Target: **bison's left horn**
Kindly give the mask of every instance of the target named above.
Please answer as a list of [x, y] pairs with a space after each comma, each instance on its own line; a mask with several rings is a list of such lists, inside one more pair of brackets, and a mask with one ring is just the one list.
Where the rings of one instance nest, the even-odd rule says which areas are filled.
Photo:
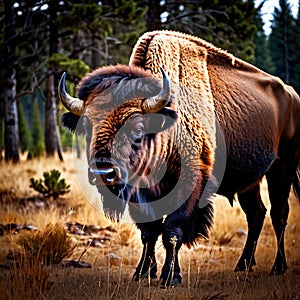
[[170, 96], [170, 82], [166, 74], [162, 68], [161, 67], [161, 71], [163, 78], [163, 85], [162, 89], [158, 95], [154, 97], [150, 98], [148, 98], [144, 101], [142, 105], [142, 109], [144, 113], [154, 113], [159, 111], [165, 107], [168, 104]]
[[61, 101], [66, 108], [72, 113], [76, 115], [81, 116], [83, 112], [84, 108], [84, 102], [78, 98], [75, 98], [69, 95], [66, 90], [65, 77], [66, 79], [66, 73], [64, 72], [60, 80], [58, 87], [58, 94]]

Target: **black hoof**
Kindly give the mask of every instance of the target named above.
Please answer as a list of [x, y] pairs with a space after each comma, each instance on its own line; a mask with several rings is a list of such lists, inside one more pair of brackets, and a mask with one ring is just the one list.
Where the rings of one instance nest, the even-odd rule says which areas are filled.
[[286, 274], [287, 268], [286, 266], [280, 266], [278, 267], [274, 265], [271, 270], [270, 275], [271, 276], [275, 276], [282, 275]]
[[252, 272], [253, 270], [253, 268], [252, 267], [256, 265], [255, 259], [254, 261], [253, 259], [250, 263], [246, 260], [244, 260], [240, 259], [237, 265], [234, 270], [234, 272], [244, 272], [244, 271], [248, 272]]
[[141, 276], [139, 276], [139, 274], [134, 273], [133, 278], [132, 276], [132, 281], [140, 281], [141, 280]]
[[174, 279], [171, 281], [168, 279], [161, 278], [161, 282], [160, 287], [164, 289], [164, 288], [173, 287], [177, 287], [181, 285], [181, 281], [182, 279], [180, 275], [179, 276], [179, 277], [172, 278]]
[[248, 268], [245, 266], [242, 267], [237, 265], [235, 269], [234, 268], [234, 272], [253, 272], [253, 270], [252, 266], [248, 267]]
[[[140, 281], [145, 279], [148, 278], [149, 274], [148, 272], [138, 272], [136, 271], [133, 276], [132, 279], [134, 281]], [[157, 276], [155, 274], [151, 274], [150, 272], [150, 278], [153, 279], [157, 279]]]

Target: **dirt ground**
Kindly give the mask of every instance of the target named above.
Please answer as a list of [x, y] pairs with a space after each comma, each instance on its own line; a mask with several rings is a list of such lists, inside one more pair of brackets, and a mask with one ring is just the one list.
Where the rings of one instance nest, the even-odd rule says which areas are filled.
[[[268, 200], [266, 183], [263, 182], [261, 190], [264, 202], [268, 210], [263, 229], [257, 246], [256, 257], [257, 265], [251, 273], [234, 273], [233, 269], [242, 251], [247, 235], [247, 227], [244, 214], [236, 201], [232, 208], [225, 198], [217, 197], [214, 202], [215, 210], [215, 221], [208, 240], [191, 249], [183, 246], [180, 252], [180, 259], [183, 281], [181, 287], [162, 289], [157, 280], [147, 279], [141, 282], [133, 282], [131, 279], [141, 254], [142, 247], [139, 236], [140, 234], [133, 224], [125, 223], [114, 224], [105, 219], [99, 208], [97, 195], [93, 193], [89, 194], [89, 187], [83, 188], [83, 179], [74, 165], [74, 159], [70, 153], [65, 155], [65, 161], [61, 162], [57, 159], [44, 158], [39, 160], [23, 161], [17, 165], [0, 163], [0, 223], [3, 229], [6, 224], [30, 225], [35, 227], [33, 232], [44, 230], [48, 224], [64, 224], [73, 243], [76, 247], [72, 255], [68, 259], [87, 263], [89, 267], [66, 267], [65, 263], [43, 267], [37, 266], [35, 272], [30, 264], [27, 269], [13, 265], [7, 265], [9, 253], [17, 248], [18, 240], [25, 233], [13, 231], [3, 231], [0, 237], [0, 299], [144, 299], [289, 299], [300, 299], [300, 204], [291, 191], [289, 202], [291, 206], [285, 240], [287, 261], [289, 268], [285, 275], [273, 277], [269, 275], [276, 253], [276, 242], [270, 218], [270, 206]], [[59, 201], [48, 201], [40, 200], [38, 194], [29, 187], [29, 177], [40, 178], [44, 172], [57, 168], [71, 186], [71, 192], [62, 197]], [[157, 244], [157, 254], [158, 270], [161, 269], [164, 259], [164, 249], [160, 239]], [[84, 234], [76, 229], [80, 225], [84, 226]], [[31, 291], [38, 286], [38, 292]], [[24, 278], [28, 279], [27, 285]]]

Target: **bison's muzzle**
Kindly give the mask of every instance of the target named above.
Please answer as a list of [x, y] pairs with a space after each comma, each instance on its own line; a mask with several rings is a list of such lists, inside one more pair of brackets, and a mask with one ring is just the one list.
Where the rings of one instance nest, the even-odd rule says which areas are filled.
[[[120, 167], [114, 164], [109, 164], [105, 162], [106, 163], [102, 162], [94, 161], [90, 163], [89, 170], [89, 175], [90, 183], [93, 185], [104, 185], [108, 186], [121, 185], [119, 184], [124, 185], [124, 183], [122, 180], [122, 173]], [[123, 178], [124, 176], [126, 174], [123, 174]]]
[[118, 221], [124, 212], [128, 199], [127, 186], [126, 182], [127, 175], [125, 171], [115, 164], [111, 162], [103, 161], [99, 161], [93, 160], [90, 164], [88, 171], [89, 178], [90, 184], [96, 186], [99, 191], [103, 197], [102, 199], [103, 203], [104, 212], [107, 217], [113, 220]]

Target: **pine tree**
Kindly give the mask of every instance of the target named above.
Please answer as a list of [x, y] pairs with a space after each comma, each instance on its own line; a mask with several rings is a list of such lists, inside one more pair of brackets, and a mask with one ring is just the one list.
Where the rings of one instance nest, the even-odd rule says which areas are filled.
[[269, 47], [273, 63], [275, 68], [274, 73], [278, 76], [284, 81], [289, 84], [291, 83], [292, 51], [293, 53], [292, 45], [294, 44], [293, 35], [293, 24], [294, 20], [292, 14], [291, 8], [287, 0], [280, 0], [279, 2], [280, 8], [274, 8], [272, 28], [271, 33], [269, 39]]
[[[54, 156], [55, 152], [57, 151], [59, 159], [63, 161], [59, 132], [57, 126], [57, 109], [56, 96], [55, 73], [55, 69], [53, 65], [49, 65], [49, 75], [46, 81], [46, 94], [45, 117], [45, 148], [47, 156]], [[49, 23], [49, 57], [58, 52], [58, 36], [57, 15], [59, 8], [59, 3], [56, 1], [50, 1], [48, 5]]]
[[18, 107], [19, 127], [19, 135], [20, 147], [21, 153], [25, 153], [23, 152], [28, 151], [32, 148], [32, 137], [31, 132], [28, 125], [27, 121], [25, 117], [23, 108], [21, 104], [22, 103], [18, 103]]
[[38, 157], [42, 156], [45, 150], [44, 139], [44, 134], [43, 129], [40, 118], [39, 113], [38, 102], [36, 98], [34, 101], [33, 107], [33, 111], [32, 132], [32, 136], [33, 144], [31, 149], [29, 152], [28, 156], [29, 158], [34, 157]]
[[262, 2], [257, 8], [257, 14], [255, 18], [255, 25], [257, 26], [257, 30], [256, 34], [254, 38], [255, 48], [255, 59], [254, 64], [259, 68], [269, 73], [274, 73], [274, 68], [271, 57], [270, 51], [268, 47], [268, 41], [267, 37], [263, 28], [264, 24], [262, 19], [261, 10], [265, 2]]
[[300, 0], [299, 0], [298, 13], [295, 21], [292, 27], [293, 43], [291, 46], [292, 47], [291, 60], [292, 61], [291, 66], [291, 85], [295, 88], [299, 95], [300, 93]]
[[[255, 47], [253, 39], [257, 29], [253, 22], [256, 12], [253, 0], [244, 1], [242, 0], [219, 0], [177, 1], [166, 0], [164, 1], [145, 1], [149, 7], [147, 15], [150, 23], [151, 22], [157, 27], [158, 22], [152, 18], [161, 19], [161, 14], [165, 15], [160, 29], [178, 30], [183, 32], [196, 35], [212, 43], [217, 46], [227, 50], [237, 56], [250, 62], [254, 62], [254, 51]], [[156, 6], [153, 5], [155, 2]]]
[[[223, 13], [215, 15], [215, 25], [209, 29], [213, 37], [210, 41], [214, 43], [214, 39], [218, 41], [218, 46], [227, 50], [239, 57], [249, 62], [253, 63], [255, 58], [255, 45], [253, 41], [257, 28], [254, 23], [254, 19], [256, 15], [255, 5], [253, 0], [244, 1], [242, 0], [219, 0], [217, 5], [211, 10], [215, 9]], [[210, 11], [209, 6], [206, 9]], [[206, 2], [211, 3], [211, 0]], [[215, 33], [218, 36], [214, 37]]]

